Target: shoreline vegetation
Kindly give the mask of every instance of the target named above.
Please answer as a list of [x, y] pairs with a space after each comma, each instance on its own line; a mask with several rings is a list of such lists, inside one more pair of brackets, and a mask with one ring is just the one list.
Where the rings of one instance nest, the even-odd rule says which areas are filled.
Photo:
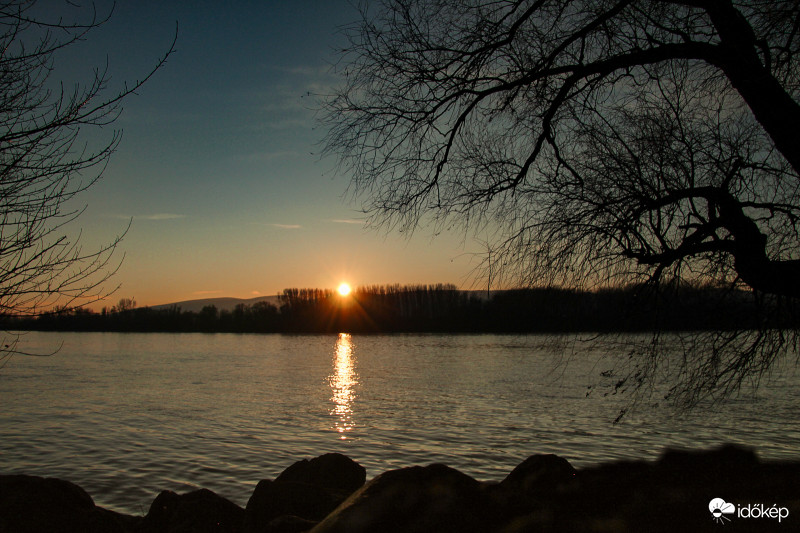
[[462, 532], [501, 533], [541, 532], [706, 531], [730, 522], [736, 531], [795, 531], [800, 509], [800, 461], [763, 462], [749, 449], [730, 445], [711, 450], [682, 451], [666, 449], [657, 461], [618, 461], [575, 470], [566, 459], [555, 455], [531, 455], [499, 482], [482, 482], [445, 465], [412, 466], [384, 472], [367, 482], [365, 469], [351, 458], [334, 452], [288, 466], [277, 478], [260, 480], [244, 508], [205, 488], [181, 494], [166, 490], [157, 495], [145, 516], [132, 516], [98, 507], [83, 488], [64, 480], [22, 475], [0, 475], [0, 531], [16, 532], [173, 533], [184, 532], [273, 533]]
[[286, 289], [277, 298], [278, 306], [267, 301], [237, 305], [230, 310], [208, 305], [197, 311], [183, 311], [179, 305], [137, 308], [133, 299], [121, 299], [118, 305], [95, 312], [84, 308], [56, 310], [31, 317], [6, 315], [0, 318], [2, 329], [10, 330], [143, 332], [320, 333], [350, 332], [355, 333], [529, 333], [622, 332], [753, 329], [768, 327], [796, 327], [798, 320], [782, 306], [781, 301], [744, 290], [689, 285], [668, 289], [639, 285], [593, 291], [583, 291], [553, 288], [492, 291], [489, 296], [484, 292], [459, 290], [453, 284], [431, 285], [394, 285], [359, 287], [346, 297], [326, 289]]

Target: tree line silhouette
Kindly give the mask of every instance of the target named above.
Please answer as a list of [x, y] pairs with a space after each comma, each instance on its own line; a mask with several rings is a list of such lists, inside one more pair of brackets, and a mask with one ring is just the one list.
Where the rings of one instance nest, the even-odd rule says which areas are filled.
[[504, 290], [490, 293], [460, 290], [449, 284], [430, 285], [378, 285], [357, 288], [346, 298], [329, 289], [285, 289], [279, 297], [279, 306], [263, 301], [250, 305], [240, 304], [229, 310], [209, 305], [197, 312], [181, 310], [178, 306], [163, 308], [137, 307], [133, 299], [123, 298], [118, 305], [95, 312], [85, 309], [58, 310], [35, 317], [4, 316], [6, 329], [68, 331], [322, 333], [347, 331], [360, 333], [383, 332], [507, 332], [530, 333], [563, 332], [630, 332], [664, 330], [725, 330], [788, 326], [797, 323], [796, 312], [787, 312], [784, 300], [743, 290], [685, 285], [668, 290], [642, 285], [592, 291], [551, 288]]

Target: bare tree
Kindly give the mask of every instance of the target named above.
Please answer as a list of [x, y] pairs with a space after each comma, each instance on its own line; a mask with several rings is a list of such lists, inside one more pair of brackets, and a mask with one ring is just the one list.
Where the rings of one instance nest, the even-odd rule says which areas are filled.
[[137, 308], [137, 303], [134, 298], [121, 298], [116, 306], [112, 306], [111, 313], [124, 313], [129, 312]]
[[[120, 114], [122, 101], [133, 94], [163, 65], [173, 50], [174, 43], [144, 78], [108, 95], [109, 78], [106, 69], [97, 69], [89, 83], [69, 87], [53, 77], [58, 53], [85, 39], [112, 15], [101, 16], [92, 8], [87, 21], [74, 23], [43, 18], [33, 1], [15, 0], [0, 3], [0, 315], [35, 315], [49, 310], [79, 307], [98, 300], [114, 291], [104, 285], [120, 265], [113, 257], [122, 235], [98, 249], [86, 251], [80, 245], [80, 235], [75, 235], [67, 228], [84, 212], [74, 199], [97, 182], [120, 140], [120, 132], [116, 130], [104, 144], [93, 147], [82, 135], [86, 129], [111, 125]], [[13, 340], [6, 349], [14, 352]]]
[[[343, 171], [351, 173], [353, 191], [367, 200], [364, 207], [377, 223], [408, 231], [430, 217], [436, 224], [495, 230], [491, 255], [494, 276], [510, 284], [580, 286], [644, 281], [661, 288], [688, 282], [743, 286], [765, 302], [764, 313], [785, 313], [800, 296], [800, 129], [800, 106], [797, 101], [800, 4], [795, 1], [667, 0], [389, 0], [363, 8], [363, 21], [349, 30], [350, 46], [343, 53], [338, 69], [344, 80], [340, 90], [326, 99], [323, 121], [329, 128], [325, 150], [339, 156]], [[713, 393], [731, 394], [749, 377], [757, 378], [781, 353], [797, 348], [792, 322], [779, 317], [759, 331], [691, 335], [669, 343], [659, 336], [634, 350], [633, 369], [616, 384], [628, 383], [638, 390], [651, 385], [660, 361], [677, 355], [682, 363], [671, 397], [690, 404]]]

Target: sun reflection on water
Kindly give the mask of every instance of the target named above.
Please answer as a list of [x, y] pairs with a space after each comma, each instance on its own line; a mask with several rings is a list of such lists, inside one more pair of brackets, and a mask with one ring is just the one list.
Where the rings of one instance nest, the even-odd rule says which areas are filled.
[[334, 429], [339, 433], [342, 440], [347, 438], [346, 434], [354, 428], [353, 411], [353, 404], [356, 396], [355, 387], [358, 383], [358, 376], [355, 369], [354, 346], [351, 335], [346, 333], [340, 333], [336, 342], [333, 363], [333, 371], [329, 378], [332, 394], [331, 399], [333, 406], [330, 413], [334, 418]]

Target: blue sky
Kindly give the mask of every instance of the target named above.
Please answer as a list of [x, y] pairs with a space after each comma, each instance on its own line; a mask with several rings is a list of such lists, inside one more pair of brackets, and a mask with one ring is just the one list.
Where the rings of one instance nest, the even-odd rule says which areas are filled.
[[[458, 233], [435, 237], [423, 227], [412, 238], [365, 228], [357, 204], [346, 196], [348, 177], [333, 173], [334, 159], [319, 159], [323, 134], [314, 121], [315, 94], [325, 93], [336, 81], [329, 69], [337, 47], [344, 44], [341, 27], [359, 17], [350, 1], [311, 0], [221, 3], [208, 1], [168, 2], [117, 0], [111, 20], [88, 36], [88, 40], [56, 58], [63, 77], [86, 80], [94, 67], [108, 64], [113, 89], [144, 76], [169, 46], [178, 23], [176, 50], [162, 70], [125, 104], [123, 114], [113, 127], [124, 131], [122, 140], [101, 181], [79, 199], [89, 207], [80, 221], [85, 249], [97, 246], [124, 230], [131, 216], [134, 222], [119, 249], [126, 257], [114, 282], [122, 285], [110, 303], [121, 297], [134, 297], [141, 306], [203, 297], [272, 295], [287, 287], [335, 287], [342, 279], [354, 285], [393, 283], [455, 283], [466, 288], [478, 246]], [[65, 10], [66, 16], [87, 13], [54, 1], [44, 2]], [[107, 13], [112, 3], [97, 1], [98, 12]], [[111, 135], [111, 130], [91, 134]]]

